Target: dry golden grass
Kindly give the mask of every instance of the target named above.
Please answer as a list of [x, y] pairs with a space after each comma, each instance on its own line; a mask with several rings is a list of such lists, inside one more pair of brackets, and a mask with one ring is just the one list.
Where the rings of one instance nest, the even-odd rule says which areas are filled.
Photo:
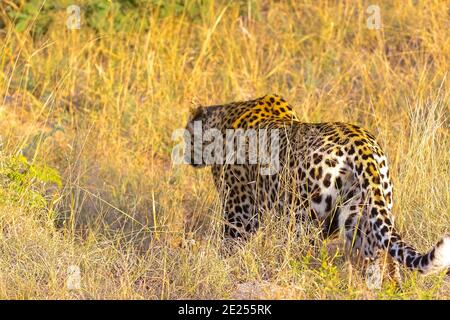
[[[315, 253], [311, 253], [306, 240], [294, 241], [279, 222], [270, 223], [231, 256], [223, 256], [219, 236], [220, 214], [209, 171], [171, 165], [172, 131], [185, 125], [191, 101], [196, 100], [205, 105], [252, 98], [274, 92], [285, 96], [305, 122], [347, 121], [366, 127], [376, 135], [388, 155], [395, 189], [394, 210], [397, 225], [406, 239], [421, 250], [427, 250], [445, 233], [450, 233], [449, 97], [449, 63], [450, 59], [449, 8], [445, 1], [377, 1], [381, 8], [382, 30], [369, 30], [366, 26], [368, 2], [340, 1], [294, 1], [290, 4], [270, 0], [244, 2], [204, 1], [194, 18], [187, 13], [198, 2], [188, 1], [183, 11], [158, 18], [158, 10], [151, 9], [140, 19], [134, 20], [126, 32], [113, 31], [111, 16], [104, 19], [112, 27], [106, 32], [96, 32], [82, 25], [80, 31], [65, 28], [66, 12], [61, 10], [52, 13], [54, 19], [46, 36], [34, 38], [27, 32], [18, 32], [10, 26], [0, 36], [0, 133], [2, 140], [0, 165], [0, 299], [79, 299], [278, 298], [301, 299], [449, 299], [450, 287], [443, 274], [424, 277], [406, 271], [403, 292], [397, 292], [388, 283], [379, 290], [369, 290], [359, 272], [349, 267], [340, 250], [327, 252], [326, 245]], [[5, 182], [5, 169], [22, 150], [32, 166], [48, 166], [58, 170], [62, 179], [61, 188], [32, 177], [23, 189]], [[81, 268], [81, 289], [69, 290], [66, 284], [67, 270], [72, 264]], [[37, 205], [34, 192], [45, 195], [46, 203]]]

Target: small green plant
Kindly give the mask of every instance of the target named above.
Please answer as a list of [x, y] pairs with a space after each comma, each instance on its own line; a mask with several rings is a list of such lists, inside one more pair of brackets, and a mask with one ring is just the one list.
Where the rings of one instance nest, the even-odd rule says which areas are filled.
[[57, 170], [48, 166], [31, 163], [22, 155], [12, 157], [0, 160], [0, 202], [8, 202], [6, 201], [21, 202], [27, 204], [32, 208], [43, 208], [47, 206], [47, 202], [45, 196], [46, 187], [50, 185], [54, 185], [61, 189], [62, 184], [60, 175]]
[[16, 6], [6, 6], [6, 11], [9, 17], [14, 23], [15, 28], [18, 32], [22, 32], [26, 30], [30, 25], [30, 24], [34, 23], [33, 31], [35, 35], [40, 35], [45, 34], [52, 20], [52, 16], [47, 13], [55, 9], [55, 5], [50, 2], [45, 2], [41, 0], [32, 0], [30, 1], [17, 1]]

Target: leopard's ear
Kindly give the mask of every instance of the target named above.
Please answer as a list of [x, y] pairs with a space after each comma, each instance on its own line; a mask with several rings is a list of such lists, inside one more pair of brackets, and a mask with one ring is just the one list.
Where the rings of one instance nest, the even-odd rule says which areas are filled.
[[201, 105], [192, 105], [190, 108], [189, 113], [189, 117], [190, 121], [194, 121], [199, 119], [203, 117], [204, 116], [206, 112], [205, 107], [204, 107]]

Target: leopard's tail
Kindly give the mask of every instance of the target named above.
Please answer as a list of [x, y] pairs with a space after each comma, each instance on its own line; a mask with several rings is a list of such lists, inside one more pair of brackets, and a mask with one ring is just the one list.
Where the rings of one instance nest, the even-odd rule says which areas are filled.
[[[371, 218], [374, 222], [371, 225], [378, 241], [379, 246], [385, 250], [397, 261], [401, 264], [412, 270], [416, 270], [423, 274], [427, 274], [441, 271], [447, 269], [447, 273], [450, 274], [450, 236], [446, 235], [430, 250], [426, 253], [422, 254], [405, 242], [395, 228], [392, 219], [388, 213], [390, 209], [387, 203], [385, 191], [381, 183], [381, 179], [389, 178], [386, 167], [385, 172], [381, 172], [381, 164], [372, 157], [368, 157], [368, 161], [367, 170], [361, 170], [360, 175], [357, 169], [356, 174], [364, 185], [367, 182], [372, 181], [372, 193], [370, 195], [370, 202], [372, 205], [371, 214]], [[374, 149], [374, 153], [380, 152], [380, 150]]]
[[421, 254], [411, 246], [405, 243], [394, 229], [385, 248], [394, 259], [408, 268], [412, 270], [416, 270], [423, 274], [427, 274], [441, 271], [447, 268], [447, 274], [450, 274], [450, 236], [444, 236], [431, 250], [424, 254]]

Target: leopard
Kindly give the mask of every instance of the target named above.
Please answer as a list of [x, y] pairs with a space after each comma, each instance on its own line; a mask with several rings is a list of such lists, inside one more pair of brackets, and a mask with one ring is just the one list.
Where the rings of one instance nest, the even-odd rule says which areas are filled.
[[[450, 235], [445, 235], [429, 252], [421, 253], [404, 240], [394, 225], [393, 206], [393, 186], [386, 155], [374, 136], [367, 130], [355, 124], [340, 122], [330, 122], [316, 123], [302, 122], [290, 104], [278, 94], [269, 94], [255, 99], [208, 106], [197, 105], [191, 112], [185, 129], [190, 139], [186, 140], [185, 162], [196, 168], [210, 167], [215, 187], [219, 195], [223, 214], [223, 237], [231, 239], [246, 239], [257, 231], [267, 213], [279, 214], [283, 212], [294, 215], [296, 226], [314, 223], [318, 226], [322, 239], [341, 237], [349, 254], [370, 262], [380, 261], [384, 254], [392, 260], [393, 268], [397, 281], [399, 277], [399, 265], [426, 275], [445, 270], [450, 274]], [[202, 150], [206, 142], [194, 145], [194, 123], [200, 123], [202, 130], [213, 129], [225, 138], [227, 130], [263, 130], [276, 131], [279, 138], [276, 150], [279, 156], [280, 169], [273, 174], [262, 174], [258, 163], [237, 163], [193, 161], [195, 157], [202, 159]]]

